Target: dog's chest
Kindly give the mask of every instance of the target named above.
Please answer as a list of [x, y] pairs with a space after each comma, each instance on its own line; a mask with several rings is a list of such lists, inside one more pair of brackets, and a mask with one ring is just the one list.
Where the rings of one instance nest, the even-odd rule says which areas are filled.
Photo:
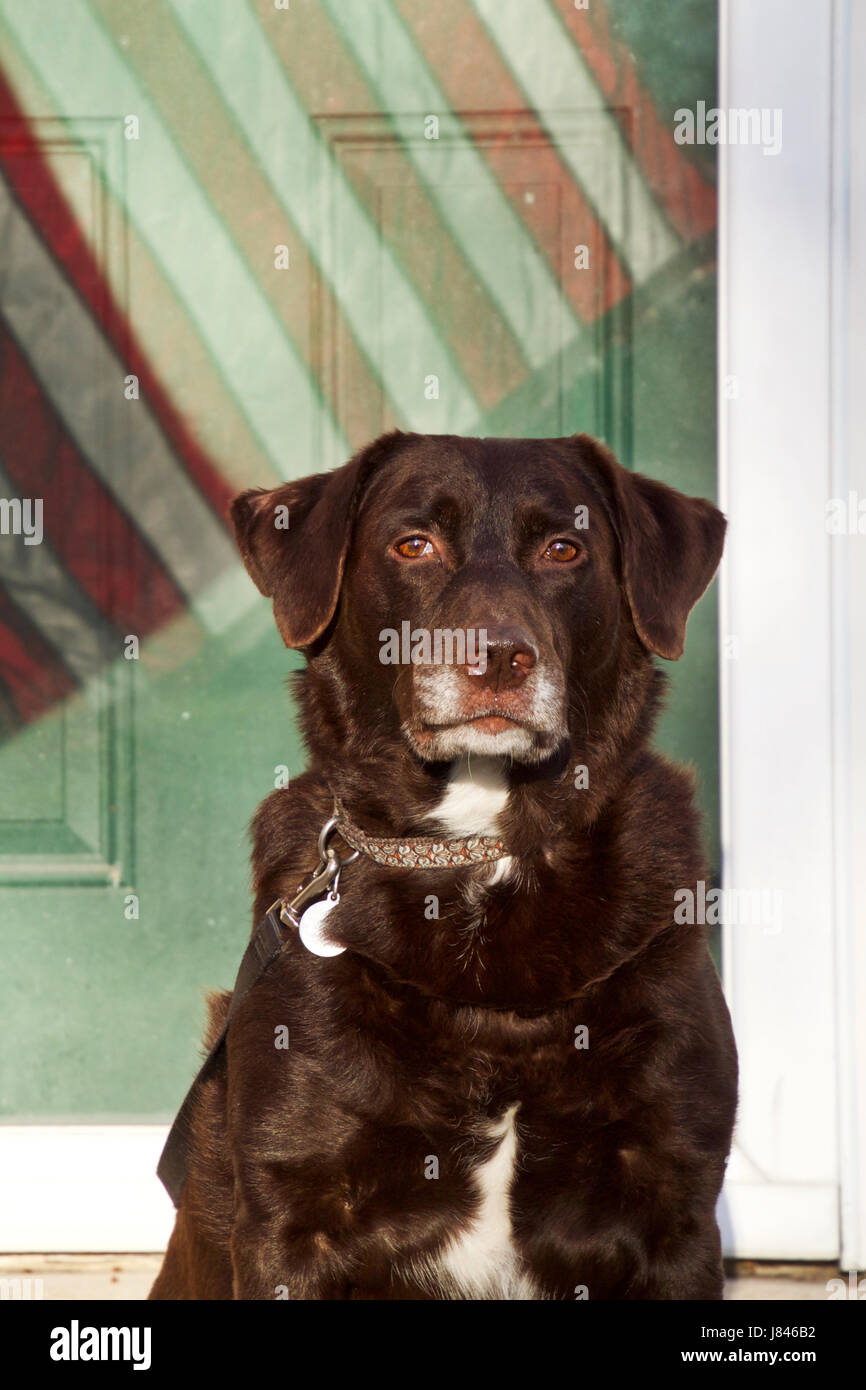
[[533, 1300], [541, 1296], [525, 1270], [514, 1243], [511, 1214], [511, 1191], [518, 1157], [517, 1106], [512, 1106], [500, 1122], [489, 1126], [488, 1137], [499, 1140], [493, 1153], [473, 1170], [472, 1182], [479, 1202], [468, 1225], [448, 1238], [437, 1255], [413, 1265], [411, 1273], [425, 1288], [443, 1298]]
[[[467, 757], [455, 763], [441, 800], [429, 814], [429, 818], [443, 824], [453, 836], [492, 834], [499, 833], [499, 818], [508, 804], [509, 788], [501, 760], [489, 758], [477, 758], [471, 762]], [[485, 878], [488, 886], [507, 879], [513, 871], [514, 863], [511, 857], [504, 857], [489, 867]]]
[[[488, 1138], [499, 1140], [492, 1154], [472, 1171], [471, 1180], [479, 1202], [468, 1226], [448, 1238], [439, 1254], [412, 1271], [425, 1286], [447, 1298], [490, 1299], [533, 1299], [539, 1296], [523, 1269], [514, 1245], [511, 1216], [511, 1192], [518, 1155], [518, 1135], [515, 1121], [517, 1106], [511, 1107], [500, 1122], [489, 1126]], [[484, 759], [475, 761], [474, 777], [466, 761], [457, 764], [441, 801], [432, 814], [453, 834], [494, 833], [508, 797], [508, 786], [501, 768]], [[510, 858], [495, 864], [490, 882], [506, 877], [512, 868]]]

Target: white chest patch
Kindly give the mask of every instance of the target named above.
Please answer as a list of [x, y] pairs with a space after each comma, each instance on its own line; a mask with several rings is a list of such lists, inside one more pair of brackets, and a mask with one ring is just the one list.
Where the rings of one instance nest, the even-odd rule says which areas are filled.
[[479, 1206], [468, 1228], [452, 1239], [445, 1248], [420, 1274], [424, 1284], [453, 1299], [537, 1300], [541, 1295], [524, 1271], [513, 1243], [510, 1213], [510, 1193], [517, 1155], [516, 1105], [489, 1132], [491, 1138], [499, 1138], [499, 1145], [489, 1159], [475, 1170], [473, 1177], [480, 1196]]
[[443, 798], [429, 815], [444, 823], [452, 835], [497, 834], [496, 820], [507, 804], [509, 789], [500, 761], [492, 758], [477, 757], [470, 759], [465, 756], [455, 761]]
[[[482, 835], [495, 835], [499, 833], [498, 818], [508, 802], [509, 788], [500, 758], [466, 756], [456, 760], [442, 800], [430, 813], [430, 817], [442, 822], [450, 834], [457, 836]], [[513, 860], [509, 857], [492, 862], [487, 882], [491, 884], [507, 878], [513, 866]]]

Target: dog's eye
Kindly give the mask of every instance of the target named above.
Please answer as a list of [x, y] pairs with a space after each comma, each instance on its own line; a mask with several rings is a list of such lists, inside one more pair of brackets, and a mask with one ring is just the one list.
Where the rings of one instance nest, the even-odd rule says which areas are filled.
[[395, 548], [398, 554], [407, 559], [416, 559], [426, 555], [434, 554], [434, 547], [430, 540], [423, 536], [415, 535], [406, 538], [396, 543]]
[[580, 557], [584, 552], [573, 543], [566, 540], [555, 540], [549, 544], [543, 553], [543, 558], [558, 564], [570, 564]]

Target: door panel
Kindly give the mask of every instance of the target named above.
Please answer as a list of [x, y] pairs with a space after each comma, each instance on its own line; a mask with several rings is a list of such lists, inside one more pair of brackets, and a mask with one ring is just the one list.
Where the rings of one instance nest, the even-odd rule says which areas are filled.
[[[558, 121], [559, 146], [554, 147], [535, 118], [526, 112], [475, 114], [465, 112], [433, 117], [328, 117], [320, 122], [325, 168], [349, 183], [375, 226], [378, 248], [375, 279], [368, 284], [372, 313], [379, 324], [377, 363], [379, 379], [388, 381], [393, 401], [381, 396], [380, 429], [403, 425], [393, 394], [408, 402], [413, 429], [485, 433], [485, 416], [537, 371], [553, 374], [553, 392], [546, 397], [544, 412], [527, 417], [523, 433], [556, 435], [579, 428], [609, 436], [615, 400], [618, 416], [626, 414], [622, 382], [603, 369], [607, 308], [622, 291], [624, 273], [596, 216], [577, 188], [564, 157], [581, 167], [624, 229], [622, 145], [591, 111]], [[410, 278], [427, 320], [438, 329], [436, 345], [417, 339], [407, 357], [402, 330], [405, 303], [389, 289], [387, 262], [392, 255]], [[351, 217], [338, 218], [341, 203], [326, 184], [321, 235], [334, 241], [333, 257], [348, 285], [361, 277]], [[579, 351], [591, 385], [579, 398], [566, 390], [558, 370], [566, 347]], [[342, 365], [346, 358], [340, 339], [324, 357], [338, 372], [337, 400], [342, 407], [362, 386]], [[452, 400], [443, 368], [457, 372], [466, 390]]]
[[[304, 759], [283, 681], [298, 660], [282, 648], [268, 609], [241, 569], [224, 516], [233, 491], [335, 466], [381, 429], [547, 436], [586, 430], [606, 438], [624, 462], [697, 494], [715, 493], [715, 196], [708, 154], [674, 145], [670, 118], [698, 81], [713, 90], [716, 5], [688, 0], [629, 35], [619, 4], [594, 0], [588, 12], [560, 0], [342, 0], [200, 4], [168, 0], [133, 8], [117, 0], [48, 0], [50, 25], [25, 0], [0, 0], [0, 498], [44, 500], [43, 543], [0, 534], [0, 1003], [8, 1042], [0, 1061], [0, 1115], [15, 1131], [23, 1182], [47, 1134], [98, 1164], [105, 1124], [136, 1165], [179, 1103], [197, 1063], [206, 988], [231, 985], [249, 928], [247, 824], [259, 800]], [[716, 607], [709, 596], [693, 619], [660, 734], [664, 747], [697, 765], [713, 861], [717, 865]], [[114, 1248], [148, 1248], [124, 1195]], [[679, 36], [685, 12], [699, 37], [685, 60]], [[82, 1218], [83, 1249], [96, 1237]]]

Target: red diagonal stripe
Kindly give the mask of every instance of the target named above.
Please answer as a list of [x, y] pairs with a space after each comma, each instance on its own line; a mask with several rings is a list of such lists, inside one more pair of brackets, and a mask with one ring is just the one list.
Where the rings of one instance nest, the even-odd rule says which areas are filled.
[[[583, 321], [593, 320], [631, 292], [631, 281], [594, 210], [536, 117], [524, 111], [526, 99], [476, 12], [462, 0], [447, 0], [447, 5], [422, 9], [409, 0], [395, 0], [396, 6], [456, 112], [466, 113], [468, 92], [473, 94], [473, 115], [479, 129], [493, 129], [498, 115], [501, 138], [479, 141], [476, 148], [559, 281], [562, 292]], [[573, 246], [583, 243], [591, 246], [591, 274], [573, 269]], [[526, 202], [526, 184], [558, 188], [560, 202], [541, 196], [534, 202]], [[519, 139], [509, 114], [520, 111]], [[492, 114], [484, 115], [478, 108], [493, 107]], [[598, 294], [599, 276], [604, 286]]]
[[164, 568], [70, 439], [7, 326], [0, 319], [0, 417], [4, 421], [0, 447], [0, 462], [22, 496], [43, 498], [45, 539], [65, 568], [118, 631], [143, 635], [161, 625], [185, 607], [185, 600]]
[[3, 683], [22, 722], [30, 722], [44, 715], [57, 703], [71, 694], [77, 686], [74, 678], [64, 666], [58, 655], [0, 586], [0, 667]]
[[224, 478], [188, 430], [141, 347], [137, 344], [129, 321], [116, 303], [109, 285], [85, 241], [72, 212], [54, 180], [39, 145], [37, 131], [26, 118], [4, 74], [0, 70], [0, 167], [30, 220], [129, 371], [139, 377], [142, 393], [178, 458], [224, 525], [227, 505], [235, 489]]
[[634, 57], [628, 47], [613, 35], [604, 0], [592, 0], [587, 10], [576, 10], [571, 0], [553, 0], [565, 24], [588, 64], [599, 88], [620, 122], [623, 133], [650, 187], [678, 234], [687, 242], [695, 241], [714, 227], [717, 220], [716, 192], [675, 143], [672, 129], [661, 121], [651, 98], [641, 85]]

